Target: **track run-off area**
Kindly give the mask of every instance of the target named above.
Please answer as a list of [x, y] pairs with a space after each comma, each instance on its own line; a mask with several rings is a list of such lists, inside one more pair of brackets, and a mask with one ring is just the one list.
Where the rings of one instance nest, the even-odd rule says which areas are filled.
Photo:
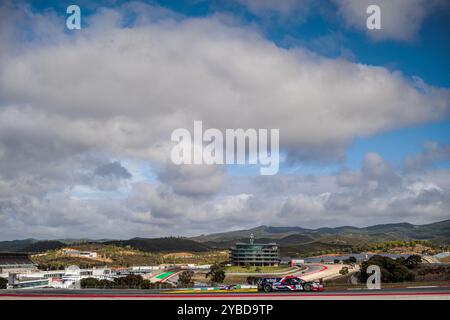
[[[50, 288], [40, 289], [14, 289], [0, 290], [0, 300], [77, 300], [98, 300], [125, 299], [140, 300], [145, 299], [168, 300], [194, 300], [198, 299], [219, 300], [431, 300], [450, 300], [450, 284], [441, 286], [413, 286], [402, 288], [382, 288], [378, 290], [373, 290], [358, 288], [341, 289], [334, 291], [326, 289], [322, 292], [277, 292], [265, 293], [259, 292], [254, 288], [209, 290], [205, 289], [152, 289], [148, 290], [136, 289], [54, 289]], [[311, 264], [301, 272], [292, 272], [291, 275], [296, 275], [306, 280], [313, 280], [330, 276], [336, 273], [334, 266], [319, 264]], [[163, 281], [177, 276], [177, 272], [166, 272], [158, 275], [158, 280]]]
[[426, 300], [430, 299], [435, 300], [450, 300], [450, 287], [447, 286], [437, 287], [415, 288], [401, 288], [391, 289], [369, 290], [365, 289], [356, 291], [352, 290], [342, 291], [326, 291], [318, 293], [296, 292], [274, 292], [270, 293], [248, 292], [227, 292], [223, 291], [217, 292], [186, 293], [168, 292], [153, 290], [141, 290], [107, 289], [103, 290], [97, 289], [67, 290], [50, 289], [40, 290], [3, 290], [0, 294], [0, 300], [56, 300], [76, 299], [89, 300], [132, 299], [132, 300], [151, 299], [162, 300], [173, 299], [190, 300], [194, 299], [231, 300]]

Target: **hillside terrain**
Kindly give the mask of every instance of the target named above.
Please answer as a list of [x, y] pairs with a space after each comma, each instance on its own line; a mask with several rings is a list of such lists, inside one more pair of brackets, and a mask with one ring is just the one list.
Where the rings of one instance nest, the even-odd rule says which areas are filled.
[[28, 252], [33, 253], [44, 252], [48, 250], [63, 248], [66, 244], [60, 241], [56, 240], [45, 240], [27, 239], [24, 240], [0, 241], [0, 251], [9, 252]]
[[186, 264], [190, 263], [205, 264], [210, 264], [219, 261], [223, 261], [227, 260], [228, 256], [226, 251], [214, 251], [210, 250], [205, 252], [183, 253], [146, 252], [129, 247], [122, 247], [109, 244], [97, 243], [71, 245], [70, 249], [85, 251], [92, 251], [97, 253], [97, 258], [92, 258], [78, 257], [65, 254], [64, 250], [60, 249], [54, 250], [50, 250], [44, 253], [36, 254], [31, 256], [32, 261], [37, 264], [43, 269], [60, 269], [72, 265], [77, 265], [83, 268], [97, 267], [101, 266], [116, 267], [124, 267], [148, 265], [169, 264]]
[[121, 247], [127, 247], [127, 246], [146, 252], [176, 252], [180, 251], [197, 252], [205, 252], [211, 249], [208, 245], [190, 239], [184, 238], [169, 237], [165, 238], [155, 238], [151, 239], [147, 238], [134, 238], [127, 240], [117, 240], [104, 242], [104, 244], [109, 244]]
[[262, 238], [282, 244], [290, 243], [304, 243], [326, 239], [326, 242], [333, 241], [341, 241], [342, 244], [357, 244], [363, 242], [368, 243], [398, 240], [410, 241], [411, 240], [428, 240], [438, 244], [450, 244], [450, 220], [443, 221], [424, 225], [415, 225], [407, 223], [385, 224], [359, 228], [350, 226], [345, 226], [333, 228], [327, 228], [309, 229], [298, 227], [284, 227], [262, 226], [250, 229], [204, 235], [191, 238], [191, 239], [202, 242], [220, 242], [233, 241], [246, 238], [252, 233], [256, 239]]
[[[300, 227], [284, 227], [262, 226], [250, 229], [203, 235], [191, 238], [179, 237], [149, 238], [134, 238], [126, 240], [100, 240], [78, 239], [43, 240], [29, 239], [0, 242], [0, 251], [40, 253], [63, 248], [81, 246], [80, 249], [86, 250], [91, 246], [108, 246], [125, 250], [135, 250], [142, 253], [159, 253], [163, 254], [186, 253], [192, 253], [196, 254], [226, 250], [237, 242], [247, 242], [251, 233], [255, 236], [255, 242], [267, 243], [275, 242], [279, 245], [282, 257], [292, 256], [293, 257], [334, 253], [357, 252], [390, 252], [394, 253], [405, 252], [420, 252], [432, 254], [440, 251], [447, 250], [450, 243], [450, 220], [423, 225], [415, 225], [407, 223], [385, 224], [360, 228], [349, 226], [330, 228], [309, 229]], [[142, 262], [149, 261], [146, 257]]]

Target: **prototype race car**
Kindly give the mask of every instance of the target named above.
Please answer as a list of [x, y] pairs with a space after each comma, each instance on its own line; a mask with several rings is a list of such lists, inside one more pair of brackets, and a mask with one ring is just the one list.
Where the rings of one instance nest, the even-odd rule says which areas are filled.
[[275, 291], [323, 291], [323, 285], [321, 285], [319, 281], [306, 281], [298, 277], [294, 276], [285, 276], [287, 277], [267, 278], [262, 278], [257, 281], [258, 291], [270, 292]]

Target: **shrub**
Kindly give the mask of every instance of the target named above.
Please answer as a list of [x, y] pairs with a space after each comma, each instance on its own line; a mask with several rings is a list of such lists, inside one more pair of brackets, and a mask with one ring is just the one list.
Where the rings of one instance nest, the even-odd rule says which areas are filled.
[[5, 289], [7, 288], [8, 280], [4, 278], [0, 277], [0, 289]]
[[195, 273], [191, 270], [185, 270], [187, 271], [183, 271], [179, 276], [179, 280], [178, 281], [181, 286], [188, 287], [192, 286], [192, 278], [194, 274]]
[[98, 280], [94, 278], [83, 278], [85, 279], [81, 279], [80, 284], [81, 288], [97, 288], [99, 285], [99, 280]]
[[246, 278], [248, 284], [251, 285], [255, 285], [258, 278], [257, 278], [253, 276], [248, 276], [247, 279]]
[[397, 261], [388, 257], [378, 256], [380, 255], [374, 255], [369, 260], [362, 263], [361, 270], [359, 278], [360, 281], [365, 282], [370, 275], [367, 272], [367, 268], [371, 265], [376, 265], [380, 267], [381, 273], [381, 282], [394, 282], [413, 281], [416, 275], [408, 269], [401, 261]]

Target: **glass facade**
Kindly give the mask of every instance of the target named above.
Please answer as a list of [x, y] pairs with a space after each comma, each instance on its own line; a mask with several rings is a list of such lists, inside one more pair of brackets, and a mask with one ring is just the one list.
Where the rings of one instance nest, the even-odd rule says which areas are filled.
[[44, 280], [37, 280], [29, 281], [19, 282], [13, 285], [13, 288], [28, 288], [41, 287], [48, 286], [49, 282], [48, 278]]
[[279, 249], [276, 243], [261, 244], [253, 243], [237, 243], [235, 246], [230, 248], [230, 260], [231, 264], [241, 266], [245, 265], [262, 266], [271, 266], [278, 265], [280, 260], [279, 257]]

